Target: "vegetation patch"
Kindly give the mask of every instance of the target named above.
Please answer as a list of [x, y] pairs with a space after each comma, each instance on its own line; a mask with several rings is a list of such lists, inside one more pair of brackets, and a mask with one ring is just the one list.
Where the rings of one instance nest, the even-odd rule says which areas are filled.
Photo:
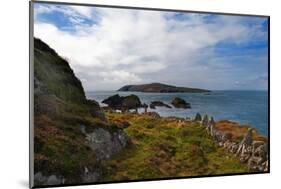
[[244, 173], [248, 171], [246, 165], [240, 162], [238, 158], [219, 147], [207, 133], [205, 128], [198, 123], [190, 121], [180, 121], [176, 119], [161, 118], [157, 119], [147, 114], [117, 113], [108, 112], [106, 115], [110, 122], [115, 122], [126, 121], [131, 125], [123, 130], [131, 137], [133, 145], [123, 151], [119, 154], [113, 157], [113, 159], [103, 162], [103, 166], [106, 170], [103, 181], [144, 179], [165, 178], [179, 176], [194, 176], [237, 173]]

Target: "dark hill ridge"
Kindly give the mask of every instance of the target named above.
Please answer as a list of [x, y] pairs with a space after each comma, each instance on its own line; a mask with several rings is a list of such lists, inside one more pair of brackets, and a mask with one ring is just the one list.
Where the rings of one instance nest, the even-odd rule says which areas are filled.
[[127, 85], [122, 87], [117, 91], [126, 91], [145, 92], [150, 92], [167, 93], [195, 93], [210, 92], [209, 90], [196, 88], [180, 87], [169, 85], [164, 84], [160, 83], [150, 83], [150, 84], [132, 85]]

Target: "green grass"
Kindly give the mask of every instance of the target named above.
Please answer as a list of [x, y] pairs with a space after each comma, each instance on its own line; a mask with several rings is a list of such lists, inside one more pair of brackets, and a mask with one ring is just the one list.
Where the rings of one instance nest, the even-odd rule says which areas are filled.
[[123, 120], [129, 121], [130, 126], [124, 130], [132, 138], [133, 144], [112, 159], [103, 163], [103, 165], [106, 169], [106, 174], [103, 181], [144, 179], [165, 178], [179, 176], [195, 176], [221, 174], [238, 173], [247, 172], [247, 168], [245, 164], [240, 163], [238, 159], [218, 146], [207, 134], [205, 128], [197, 123], [192, 122], [178, 123], [177, 121], [162, 118], [155, 119], [147, 115], [129, 114], [107, 113], [108, 119], [112, 122]]

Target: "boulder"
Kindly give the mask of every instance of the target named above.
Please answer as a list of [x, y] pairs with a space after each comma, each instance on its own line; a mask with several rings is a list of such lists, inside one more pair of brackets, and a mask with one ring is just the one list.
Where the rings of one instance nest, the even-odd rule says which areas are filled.
[[248, 161], [250, 158], [252, 154], [252, 146], [248, 145], [250, 146], [246, 146], [243, 148], [242, 149], [240, 156], [240, 161], [244, 163]]
[[122, 99], [122, 107], [124, 107], [128, 109], [136, 109], [141, 107], [141, 105], [142, 105], [140, 100], [138, 96], [132, 94], [132, 95], [127, 96], [123, 97], [121, 97]]
[[86, 136], [86, 140], [90, 148], [95, 152], [97, 161], [98, 160], [102, 160], [111, 158], [112, 156], [113, 155], [119, 152], [126, 146], [131, 143], [130, 142], [130, 138], [120, 129], [115, 129], [110, 131], [103, 128], [94, 128], [93, 131], [88, 133], [82, 130], [81, 130]]
[[212, 136], [213, 136], [213, 134], [215, 127], [215, 122], [213, 117], [212, 116], [210, 120], [207, 124], [207, 128], [206, 128], [208, 133]]
[[252, 134], [253, 128], [249, 128], [247, 132], [242, 140], [239, 145], [238, 149], [236, 153], [236, 155], [239, 155], [241, 152], [243, 155], [243, 151], [247, 149], [248, 147], [252, 145], [253, 139], [253, 132]]
[[65, 183], [65, 179], [60, 176], [54, 175], [49, 175], [51, 176], [45, 175], [44, 176], [41, 172], [37, 172], [34, 176], [34, 181], [36, 185], [58, 185], [63, 184]]
[[268, 150], [267, 145], [268, 147], [267, 143], [266, 143], [262, 141], [254, 141], [252, 147], [253, 148], [252, 151], [252, 156], [260, 158], [259, 165], [266, 161], [268, 157], [267, 158], [268, 154]]
[[47, 185], [56, 185], [63, 184], [62, 179], [58, 178], [56, 175], [52, 175], [50, 176], [49, 176], [46, 182]]
[[150, 105], [151, 110], [152, 109], [154, 109], [158, 106], [161, 107], [172, 108], [172, 107], [168, 105], [161, 101], [152, 101]]
[[106, 99], [103, 100], [102, 103], [106, 104], [111, 108], [115, 109], [119, 109], [121, 106], [122, 102], [122, 98], [117, 94], [112, 96], [111, 96]]
[[112, 96], [111, 96], [106, 99], [102, 101], [102, 103], [107, 104], [110, 108], [118, 110], [127, 111], [131, 109], [136, 109], [142, 107], [141, 101], [140, 100], [138, 96], [131, 94], [133, 95], [125, 96], [120, 96], [117, 94]]
[[228, 140], [225, 142], [224, 143], [223, 147], [229, 151], [229, 152], [234, 153], [235, 153], [238, 147], [236, 143], [229, 140]]
[[259, 157], [251, 156], [253, 157], [249, 158], [248, 163], [248, 170], [253, 172], [268, 171], [268, 160], [263, 163], [260, 163], [261, 159]]
[[177, 97], [176, 97], [172, 100], [171, 104], [176, 108], [190, 109], [191, 107], [190, 103], [187, 103], [184, 99]]

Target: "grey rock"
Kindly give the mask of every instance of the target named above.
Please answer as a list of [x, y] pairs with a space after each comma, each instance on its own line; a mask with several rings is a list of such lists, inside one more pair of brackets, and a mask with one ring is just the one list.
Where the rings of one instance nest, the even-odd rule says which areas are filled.
[[86, 134], [86, 141], [87, 139], [89, 145], [94, 152], [95, 150], [97, 160], [108, 159], [113, 155], [119, 152], [128, 144], [130, 140], [128, 136], [121, 130], [117, 129], [113, 131], [109, 131], [105, 129], [101, 128], [95, 128], [93, 132], [89, 133]]
[[266, 143], [262, 141], [254, 141], [252, 146], [253, 146], [252, 152], [252, 156], [255, 157], [260, 158], [260, 161], [258, 162], [256, 162], [260, 165], [267, 160], [268, 152], [267, 143]]
[[213, 131], [213, 136], [215, 141], [220, 142], [221, 142], [224, 134], [222, 131], [215, 129]]
[[240, 155], [240, 161], [243, 162], [247, 162], [251, 156], [252, 155], [251, 151], [252, 153], [252, 146], [244, 146], [242, 149], [242, 151]]
[[213, 117], [212, 116], [210, 120], [207, 124], [207, 128], [206, 128], [208, 133], [212, 136], [214, 135], [215, 125], [216, 124]]
[[250, 127], [242, 140], [239, 145], [238, 149], [236, 153], [236, 155], [239, 155], [242, 151], [243, 153], [243, 150], [249, 146], [251, 146], [253, 141], [253, 132], [252, 134], [253, 129], [251, 128]]
[[101, 170], [92, 170], [92, 171], [90, 170], [86, 167], [84, 167], [84, 174], [82, 178], [82, 182], [85, 183], [95, 182], [99, 180], [98, 179], [101, 175], [100, 176]]
[[63, 177], [55, 175], [45, 176], [40, 172], [37, 172], [34, 176], [34, 181], [36, 185], [55, 185], [64, 184], [65, 180]]
[[206, 127], [207, 127], [209, 120], [208, 115], [204, 115], [203, 119], [202, 120], [202, 125]]
[[41, 172], [37, 172], [34, 176], [34, 182], [37, 183], [44, 183], [47, 179], [47, 177], [43, 176], [43, 175]]
[[138, 96], [132, 94], [128, 96], [119, 96], [119, 94], [117, 94], [112, 96], [111, 96], [101, 102], [105, 104], [106, 104], [111, 108], [117, 110], [121, 110], [122, 112], [126, 112], [132, 109], [134, 109], [141, 108], [142, 106], [141, 102]]
[[50, 176], [49, 176], [46, 182], [47, 185], [55, 185], [62, 184], [62, 179], [59, 179], [56, 175], [52, 175]]

